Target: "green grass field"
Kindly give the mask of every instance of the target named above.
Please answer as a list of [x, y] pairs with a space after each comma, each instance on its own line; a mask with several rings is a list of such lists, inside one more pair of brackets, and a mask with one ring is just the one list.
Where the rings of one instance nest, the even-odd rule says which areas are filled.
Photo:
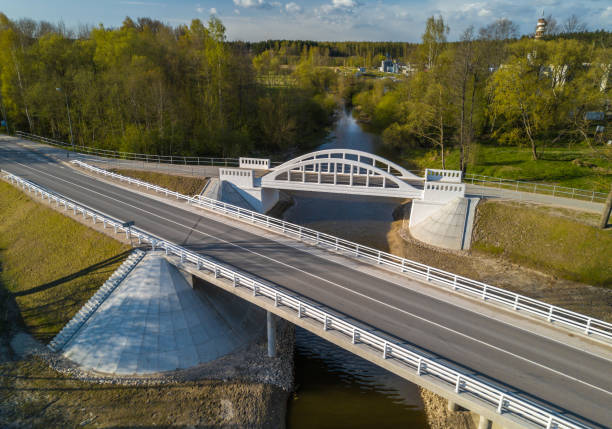
[[596, 227], [597, 216], [581, 213], [576, 220], [576, 213], [561, 209], [506, 202], [495, 202], [491, 201], [479, 204], [475, 237], [472, 246], [475, 251], [506, 258], [515, 263], [560, 277], [593, 285], [612, 287], [612, 229], [603, 230]]
[[130, 247], [73, 220], [31, 199], [16, 188], [4, 182], [0, 182], [0, 284], [4, 300], [14, 300], [18, 308], [20, 321], [6, 321], [6, 308], [2, 315], [4, 325], [15, 322], [25, 325], [26, 329], [38, 339], [46, 342], [52, 339], [123, 261], [127, 256]]
[[[514, 180], [533, 181], [608, 193], [612, 182], [612, 148], [608, 149], [606, 158], [603, 150], [595, 151], [585, 147], [577, 147], [570, 149], [566, 147], [553, 147], [541, 149], [541, 159], [536, 161], [532, 160], [530, 149], [526, 147], [519, 147], [484, 145], [475, 145], [473, 150], [468, 159], [467, 173], [478, 174]], [[404, 152], [399, 160], [402, 164], [412, 169], [441, 168], [442, 164], [439, 150], [429, 150], [415, 149]], [[446, 155], [446, 169], [459, 169], [460, 154], [458, 148], [451, 148]]]
[[111, 169], [112, 172], [137, 179], [166, 188], [187, 195], [198, 195], [202, 190], [209, 179], [202, 177], [194, 177], [174, 175], [155, 172], [125, 169]]

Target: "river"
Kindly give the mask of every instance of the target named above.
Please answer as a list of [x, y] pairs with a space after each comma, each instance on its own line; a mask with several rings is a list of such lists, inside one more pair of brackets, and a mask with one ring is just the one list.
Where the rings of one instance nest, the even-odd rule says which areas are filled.
[[[287, 426], [291, 429], [314, 428], [381, 428], [394, 427], [427, 428], [426, 420], [417, 386], [338, 347], [305, 330], [296, 327], [295, 366], [296, 391], [288, 406]], [[296, 192], [291, 194], [295, 203], [282, 215], [285, 220], [339, 236], [384, 250], [388, 250], [386, 236], [392, 221], [392, 212], [401, 201], [397, 200], [318, 193]], [[342, 110], [334, 128], [324, 143], [316, 149], [349, 148], [375, 153], [380, 144], [378, 136], [364, 132], [348, 110]]]

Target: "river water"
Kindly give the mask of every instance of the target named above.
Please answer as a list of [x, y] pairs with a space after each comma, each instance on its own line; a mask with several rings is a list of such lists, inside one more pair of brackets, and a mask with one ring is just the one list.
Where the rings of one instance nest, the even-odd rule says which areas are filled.
[[[287, 425], [290, 429], [315, 428], [389, 428], [393, 427], [426, 428], [426, 421], [417, 387], [401, 378], [342, 349], [296, 326], [295, 371], [296, 393], [289, 403]], [[392, 212], [401, 201], [385, 198], [349, 196], [322, 193], [292, 192], [295, 204], [282, 215], [285, 220], [339, 236], [384, 250], [388, 250], [386, 236], [392, 221]], [[323, 144], [317, 149], [346, 148], [356, 149], [375, 153], [380, 143], [378, 136], [363, 131], [349, 111], [342, 111], [334, 129]]]

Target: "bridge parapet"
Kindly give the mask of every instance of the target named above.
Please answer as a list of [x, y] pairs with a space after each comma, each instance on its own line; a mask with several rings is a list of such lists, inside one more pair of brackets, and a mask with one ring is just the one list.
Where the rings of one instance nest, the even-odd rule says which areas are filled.
[[458, 197], [464, 197], [465, 193], [466, 185], [461, 183], [435, 182], [425, 182], [423, 200], [430, 202], [446, 202]]
[[434, 181], [450, 183], [461, 183], [462, 179], [462, 171], [458, 170], [430, 169], [428, 168], [425, 175], [427, 181]]
[[239, 168], [249, 168], [257, 170], [267, 170], [271, 168], [271, 159], [255, 158], [239, 157]]
[[254, 177], [253, 170], [242, 169], [234, 168], [221, 168], [219, 171], [220, 177], [220, 181], [227, 181], [241, 188], [254, 188]]

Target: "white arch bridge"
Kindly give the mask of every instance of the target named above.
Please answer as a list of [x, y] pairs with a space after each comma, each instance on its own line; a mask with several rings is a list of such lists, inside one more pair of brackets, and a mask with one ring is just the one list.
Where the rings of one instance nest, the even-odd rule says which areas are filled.
[[288, 161], [277, 167], [261, 178], [261, 188], [308, 191], [405, 198], [423, 199], [425, 178], [419, 177], [400, 166], [379, 156], [369, 153], [356, 150], [344, 149], [330, 149], [309, 153]]

